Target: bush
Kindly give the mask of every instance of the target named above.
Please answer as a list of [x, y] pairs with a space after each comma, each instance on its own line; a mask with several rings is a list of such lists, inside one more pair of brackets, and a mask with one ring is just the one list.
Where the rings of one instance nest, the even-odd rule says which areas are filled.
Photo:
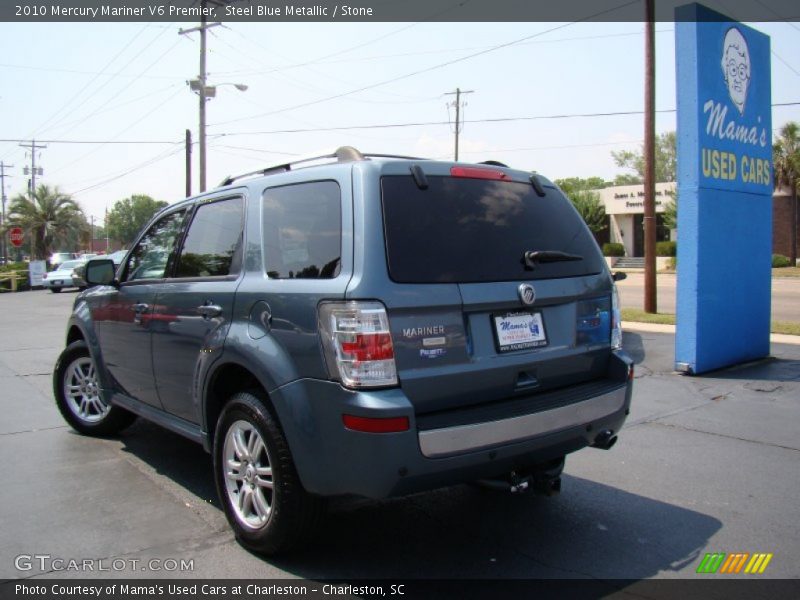
[[791, 263], [789, 258], [783, 255], [777, 254], [772, 254], [772, 268], [780, 268], [789, 267]]
[[[17, 290], [20, 291], [30, 289], [29, 280], [28, 263], [22, 262], [11, 262], [4, 265], [0, 266], [0, 278], [2, 278], [2, 274], [14, 271], [18, 272], [17, 283]], [[4, 279], [0, 285], [3, 290], [10, 290], [10, 282], [8, 279]]]
[[619, 243], [604, 243], [602, 249], [604, 256], [609, 257], [621, 257], [625, 255], [625, 249], [623, 244]]
[[656, 243], [656, 255], [662, 257], [672, 257], [676, 256], [676, 241], [663, 241]]

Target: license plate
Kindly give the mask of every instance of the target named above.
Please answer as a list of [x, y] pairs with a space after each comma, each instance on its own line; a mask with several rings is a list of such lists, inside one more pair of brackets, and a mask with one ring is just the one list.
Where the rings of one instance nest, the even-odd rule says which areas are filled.
[[547, 344], [546, 334], [541, 313], [513, 313], [501, 315], [493, 315], [495, 337], [499, 353], [540, 347]]
[[60, 285], [64, 282], [61, 280], [56, 280], [52, 282], [54, 283], [52, 284], [56, 285]]

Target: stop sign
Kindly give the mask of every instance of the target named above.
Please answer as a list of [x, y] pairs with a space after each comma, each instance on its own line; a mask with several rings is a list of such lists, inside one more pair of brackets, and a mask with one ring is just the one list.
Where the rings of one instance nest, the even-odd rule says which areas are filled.
[[18, 247], [22, 246], [23, 240], [23, 232], [22, 228], [18, 227], [14, 227], [9, 230], [10, 240], [13, 246]]

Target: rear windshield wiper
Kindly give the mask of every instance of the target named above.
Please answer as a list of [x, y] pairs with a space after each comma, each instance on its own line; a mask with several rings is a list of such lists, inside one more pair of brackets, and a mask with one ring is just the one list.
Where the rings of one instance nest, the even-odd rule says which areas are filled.
[[523, 257], [523, 263], [527, 270], [533, 270], [537, 263], [545, 263], [565, 261], [576, 261], [583, 260], [582, 256], [559, 251], [549, 250], [542, 250], [538, 251], [526, 251]]

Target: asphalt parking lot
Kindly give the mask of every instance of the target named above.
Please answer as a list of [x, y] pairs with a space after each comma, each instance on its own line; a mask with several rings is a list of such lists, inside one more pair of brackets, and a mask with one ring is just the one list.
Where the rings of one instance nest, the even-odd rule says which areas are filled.
[[[52, 401], [51, 371], [62, 345], [67, 317], [76, 293], [32, 292], [0, 295], [0, 479], [0, 578], [95, 577], [300, 578], [583, 578], [616, 579], [725, 577], [695, 574], [705, 552], [763, 552], [775, 555], [761, 578], [798, 578], [800, 571], [800, 345], [773, 344], [771, 360], [691, 379], [672, 372], [672, 335], [626, 330], [625, 345], [638, 364], [632, 412], [617, 445], [609, 452], [589, 448], [568, 457], [561, 495], [553, 498], [492, 492], [466, 485], [379, 502], [350, 499], [335, 502], [311, 546], [291, 556], [273, 561], [250, 554], [236, 544], [216, 499], [209, 456], [197, 445], [140, 421], [117, 439], [99, 440], [79, 436], [64, 424]], [[72, 559], [126, 559], [126, 569], [104, 572], [58, 571], [51, 561], [19, 560], [20, 555]], [[191, 572], [141, 570], [151, 559], [193, 561]]]

